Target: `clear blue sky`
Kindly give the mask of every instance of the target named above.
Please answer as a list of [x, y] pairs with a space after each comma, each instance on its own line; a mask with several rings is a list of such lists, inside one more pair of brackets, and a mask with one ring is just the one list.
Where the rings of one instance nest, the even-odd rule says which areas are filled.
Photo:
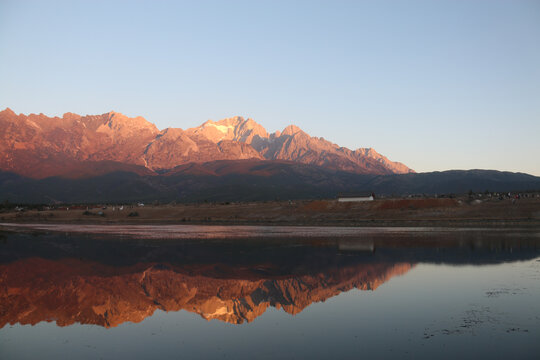
[[15, 112], [60, 115], [69, 111], [81, 114], [98, 114], [113, 110], [132, 116], [141, 115], [161, 128], [196, 126], [208, 119], [216, 120], [236, 115], [251, 117], [272, 132], [293, 123], [315, 136], [321, 136], [348, 148], [371, 147], [393, 160], [401, 161], [418, 171], [479, 168], [519, 171], [540, 175], [540, 1], [454, 1], [182, 1], [46, 1], [0, 0], [0, 108], [11, 107]]

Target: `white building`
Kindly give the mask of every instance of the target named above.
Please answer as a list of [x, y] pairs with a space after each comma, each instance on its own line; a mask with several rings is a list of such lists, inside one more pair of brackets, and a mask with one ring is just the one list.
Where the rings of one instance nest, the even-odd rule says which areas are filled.
[[373, 201], [375, 197], [373, 193], [366, 193], [364, 194], [344, 195], [342, 195], [338, 196], [338, 202], [358, 202]]

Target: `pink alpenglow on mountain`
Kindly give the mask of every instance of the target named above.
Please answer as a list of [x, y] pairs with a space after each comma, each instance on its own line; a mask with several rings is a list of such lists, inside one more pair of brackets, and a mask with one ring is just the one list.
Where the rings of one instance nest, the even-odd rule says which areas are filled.
[[250, 118], [234, 117], [215, 122], [210, 120], [197, 127], [184, 130], [177, 128], [168, 128], [160, 131], [155, 125], [140, 117], [131, 118], [113, 111], [105, 114], [82, 116], [68, 112], [61, 117], [48, 117], [42, 114], [18, 115], [8, 108], [0, 112], [0, 170], [35, 178], [42, 178], [61, 175], [70, 177], [89, 176], [116, 170], [131, 171], [144, 175], [190, 163], [202, 163], [219, 160], [243, 160], [247, 159], [287, 161], [320, 166], [325, 168], [363, 174], [397, 174], [415, 172], [401, 163], [391, 161], [370, 148], [349, 149], [339, 146], [321, 138], [312, 137], [296, 126], [290, 125], [281, 132], [269, 133], [259, 124]]

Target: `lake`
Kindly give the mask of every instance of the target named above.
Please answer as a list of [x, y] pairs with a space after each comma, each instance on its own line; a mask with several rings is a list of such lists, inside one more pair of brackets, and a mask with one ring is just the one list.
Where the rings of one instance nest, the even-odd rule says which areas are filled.
[[540, 232], [534, 229], [470, 229], [211, 226], [179, 225], [155, 226], [103, 225], [0, 224], [0, 359], [53, 359], [62, 358], [95, 359], [150, 358], [229, 359], [358, 359], [410, 358], [415, 359], [451, 358], [538, 359], [540, 351]]

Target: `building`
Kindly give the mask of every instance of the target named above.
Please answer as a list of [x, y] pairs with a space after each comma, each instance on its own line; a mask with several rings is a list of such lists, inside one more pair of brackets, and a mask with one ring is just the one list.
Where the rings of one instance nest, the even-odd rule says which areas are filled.
[[372, 201], [375, 199], [375, 195], [371, 192], [367, 192], [369, 193], [349, 194], [339, 195], [338, 198], [338, 202], [357, 202]]

